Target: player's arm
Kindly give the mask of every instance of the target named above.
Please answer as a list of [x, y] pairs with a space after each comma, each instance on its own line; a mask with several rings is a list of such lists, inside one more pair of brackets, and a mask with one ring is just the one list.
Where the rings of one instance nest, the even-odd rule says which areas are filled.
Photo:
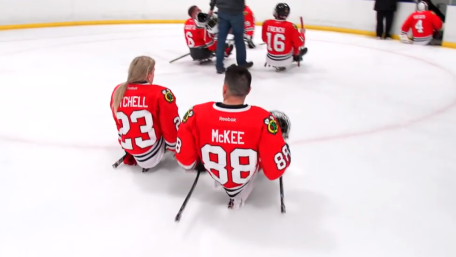
[[[245, 8], [244, 13], [245, 11], [245, 19], [244, 28], [246, 32], [249, 31], [254, 31], [255, 27], [254, 19], [253, 14], [250, 8]], [[246, 25], [247, 24], [249, 25]]]
[[259, 155], [264, 174], [269, 180], [274, 180], [282, 176], [285, 171], [289, 166], [291, 161], [291, 157], [289, 149], [282, 135], [281, 130], [277, 121], [275, 117], [271, 115], [265, 117], [259, 145]]
[[190, 108], [184, 116], [181, 124], [178, 131], [177, 136], [177, 142], [176, 146], [175, 155], [177, 161], [180, 166], [186, 170], [190, 170], [194, 168], [197, 164], [199, 159], [197, 145], [195, 141], [194, 133], [196, 130], [195, 118], [194, 116], [195, 114], [193, 108]]
[[304, 46], [304, 44], [305, 40], [303, 36], [296, 25], [291, 23], [290, 24], [292, 28], [290, 28], [292, 32], [291, 33], [291, 38], [294, 51], [293, 55], [299, 55], [300, 49], [300, 48]]
[[442, 21], [436, 14], [432, 13], [432, 20], [431, 20], [433, 28], [434, 28], [434, 31], [438, 31], [442, 30], [443, 26], [443, 22]]
[[262, 41], [265, 43], [267, 43], [267, 21], [265, 21], [262, 25]]
[[178, 108], [176, 102], [176, 98], [170, 89], [162, 89], [162, 95], [159, 99], [159, 111], [158, 118], [160, 121], [161, 130], [166, 144], [166, 148], [171, 151], [175, 151], [177, 139], [177, 131], [180, 124], [180, 118], [178, 112]]
[[401, 28], [401, 34], [407, 34], [411, 27], [411, 25], [413, 18], [412, 19], [413, 15], [413, 14], [409, 16], [403, 24]]
[[202, 30], [204, 34], [203, 33], [204, 40], [206, 47], [211, 49], [215, 49], [216, 45], [216, 41], [215, 37], [216, 35], [211, 34], [204, 29], [205, 30]]
[[114, 114], [114, 109], [112, 107], [113, 101], [113, 97], [114, 93], [117, 88], [117, 86], [113, 93], [111, 97], [110, 106], [111, 112], [113, 116], [113, 118], [115, 122], [118, 133], [118, 138], [120, 144], [121, 140], [121, 135], [119, 131], [122, 126], [117, 118], [117, 116], [115, 112]]

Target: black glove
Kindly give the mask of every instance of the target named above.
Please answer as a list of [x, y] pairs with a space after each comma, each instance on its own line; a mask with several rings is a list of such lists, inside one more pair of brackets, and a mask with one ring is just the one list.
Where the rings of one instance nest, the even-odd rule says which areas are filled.
[[199, 172], [206, 172], [206, 169], [201, 161], [198, 161], [198, 162], [195, 167], [195, 170]]
[[298, 62], [302, 61], [302, 56], [298, 55], [293, 55], [293, 61]]

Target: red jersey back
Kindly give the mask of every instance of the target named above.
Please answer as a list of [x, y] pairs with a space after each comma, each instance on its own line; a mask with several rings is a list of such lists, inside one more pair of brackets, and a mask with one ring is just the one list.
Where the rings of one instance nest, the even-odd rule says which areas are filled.
[[[170, 89], [161, 86], [149, 84], [129, 84], [116, 113], [112, 110], [113, 115], [119, 135], [119, 142], [124, 150], [133, 155], [140, 155], [149, 151], [154, 145], [158, 143], [162, 144], [164, 139], [168, 150], [174, 151], [177, 137], [177, 130], [180, 123], [180, 119], [176, 102], [176, 98], [173, 94]], [[111, 107], [112, 105], [114, 92], [120, 85], [114, 89], [111, 99]]]
[[407, 34], [407, 33], [411, 28], [414, 41], [424, 41], [432, 39], [434, 32], [442, 29], [443, 23], [437, 15], [430, 11], [418, 11], [411, 14], [407, 19], [402, 26], [401, 31], [403, 34]]
[[215, 39], [204, 29], [206, 28], [199, 27], [196, 25], [194, 19], [190, 18], [186, 21], [186, 22], [184, 26], [184, 32], [187, 45], [190, 48], [197, 48], [202, 47], [215, 48], [214, 46], [216, 43]]
[[254, 32], [255, 28], [255, 20], [254, 15], [250, 8], [246, 5], [244, 11], [244, 21], [245, 19], [244, 26], [245, 34], [252, 36]]
[[299, 48], [304, 46], [305, 38], [304, 34], [299, 31], [296, 25], [292, 23], [285, 20], [279, 20], [271, 19], [265, 21], [262, 26], [262, 40], [267, 44], [268, 54], [275, 58], [272, 59], [279, 59], [287, 57], [294, 54], [296, 56], [299, 52]]
[[266, 176], [271, 180], [279, 178], [290, 164], [291, 157], [276, 120], [269, 112], [259, 107], [246, 105], [229, 106], [218, 103], [210, 102], [195, 106], [186, 113], [179, 128], [176, 149], [176, 158], [181, 166], [187, 169], [193, 168], [200, 159], [212, 177], [227, 189], [238, 189], [248, 182], [261, 165]]

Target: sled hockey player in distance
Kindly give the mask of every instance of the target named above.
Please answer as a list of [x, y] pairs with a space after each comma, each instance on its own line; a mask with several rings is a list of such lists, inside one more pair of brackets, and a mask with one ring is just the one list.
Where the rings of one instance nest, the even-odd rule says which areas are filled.
[[262, 26], [262, 40], [266, 43], [268, 52], [267, 54], [265, 66], [273, 66], [278, 71], [283, 71], [288, 66], [295, 62], [299, 63], [307, 52], [307, 48], [305, 46], [305, 36], [303, 31], [299, 31], [296, 25], [286, 20], [290, 12], [290, 7], [285, 3], [278, 3], [274, 10], [274, 15], [275, 19], [270, 19], [265, 21]]
[[244, 21], [245, 19], [244, 26], [244, 40], [248, 47], [251, 49], [255, 48], [256, 46], [253, 41], [254, 34], [255, 30], [255, 20], [254, 15], [251, 9], [246, 5], [245, 4], [244, 15]]
[[[441, 31], [443, 26], [441, 19], [433, 12], [428, 10], [428, 4], [422, 1], [418, 3], [418, 10], [410, 15], [407, 19], [402, 26], [400, 38], [401, 42], [409, 44], [426, 45], [431, 45], [435, 44], [434, 41], [442, 40], [442, 35]], [[412, 38], [409, 38], [407, 34], [411, 28], [412, 32]]]
[[226, 71], [223, 89], [223, 102], [209, 102], [193, 106], [184, 116], [178, 134], [176, 149], [176, 160], [186, 171], [195, 169], [199, 172], [207, 171], [214, 180], [217, 186], [222, 186], [230, 198], [228, 208], [233, 209], [239, 208], [245, 203], [253, 188], [255, 180], [260, 174], [260, 168], [269, 180], [275, 180], [281, 178], [291, 161], [290, 150], [284, 139], [288, 137], [290, 125], [289, 118], [279, 111], [280, 117], [262, 108], [245, 104], [245, 99], [251, 89], [251, 74], [247, 69], [233, 64]]
[[173, 151], [175, 150], [178, 126], [180, 125], [180, 119], [176, 102], [176, 98], [170, 89], [157, 85], [153, 84], [155, 68], [155, 60], [147, 56], [139, 56], [132, 61], [129, 68], [127, 81], [117, 86], [112, 93], [110, 106], [116, 124], [119, 137], [119, 143], [126, 153], [123, 159], [123, 163], [127, 165], [138, 165], [143, 168], [143, 173], [156, 166], [162, 159], [166, 150]]
[[[216, 12], [211, 16], [205, 13], [202, 13], [200, 9], [196, 6], [191, 6], [188, 11], [190, 18], [186, 22], [184, 28], [185, 39], [190, 51], [190, 55], [195, 61], [199, 61], [200, 64], [208, 62], [215, 56], [215, 52], [217, 45], [218, 23], [218, 18]], [[231, 53], [234, 47], [232, 43], [226, 43], [225, 58], [231, 55]]]

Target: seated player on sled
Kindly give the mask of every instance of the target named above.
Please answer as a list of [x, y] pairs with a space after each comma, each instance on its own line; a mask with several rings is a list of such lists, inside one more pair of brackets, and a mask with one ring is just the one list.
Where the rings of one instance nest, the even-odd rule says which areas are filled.
[[[409, 44], [426, 45], [438, 45], [441, 41], [443, 36], [442, 32], [443, 24], [441, 19], [433, 12], [428, 10], [428, 3], [422, 1], [417, 4], [418, 10], [410, 15], [407, 19], [402, 26], [400, 38], [401, 42]], [[407, 34], [411, 30], [412, 37], [410, 39]]]
[[[190, 51], [190, 56], [196, 61], [203, 63], [210, 61], [215, 56], [215, 52], [217, 45], [218, 23], [218, 18], [216, 13], [210, 16], [206, 13], [202, 13], [200, 9], [196, 6], [191, 6], [188, 11], [190, 18], [186, 22], [184, 27], [185, 39]], [[233, 49], [233, 43], [226, 43], [225, 57], [228, 57], [231, 53]]]
[[290, 7], [285, 3], [278, 3], [274, 10], [274, 15], [275, 19], [266, 20], [263, 24], [262, 29], [262, 40], [266, 43], [268, 52], [267, 54], [265, 66], [272, 66], [278, 70], [276, 71], [281, 71], [285, 70], [287, 66], [291, 65], [294, 62], [298, 62], [302, 61], [302, 57], [307, 53], [307, 49], [305, 46], [305, 39], [304, 30], [300, 31], [295, 24], [286, 20], [290, 12]]

